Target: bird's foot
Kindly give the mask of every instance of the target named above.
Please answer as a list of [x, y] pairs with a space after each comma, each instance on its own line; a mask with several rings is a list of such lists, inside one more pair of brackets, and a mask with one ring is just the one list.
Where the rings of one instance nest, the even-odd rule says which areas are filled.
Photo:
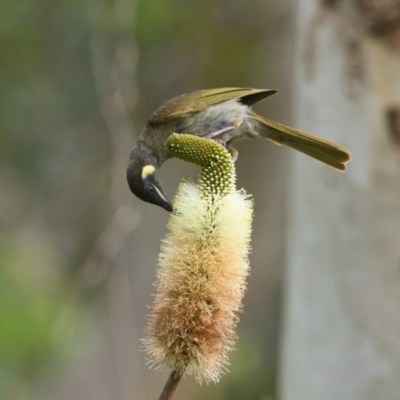
[[221, 129], [217, 131], [211, 133], [206, 136], [205, 137], [205, 138], [212, 139], [226, 148], [229, 152], [231, 154], [232, 160], [235, 163], [238, 157], [238, 151], [235, 149], [231, 147], [226, 145], [226, 141], [220, 139], [216, 139], [215, 137], [223, 133], [231, 130], [237, 128], [236, 124], [233, 126], [229, 126]]
[[218, 139], [211, 139], [213, 140], [217, 143], [218, 143], [224, 147], [226, 147], [226, 142], [222, 140]]
[[228, 150], [231, 156], [233, 163], [235, 163], [236, 162], [238, 158], [238, 154], [239, 154], [237, 150], [229, 146], [227, 146], [227, 150]]
[[230, 154], [232, 159], [233, 164], [234, 163], [236, 162], [238, 158], [238, 154], [239, 154], [237, 150], [232, 147], [228, 146], [225, 141], [217, 139], [211, 139], [218, 143], [227, 149], [227, 150]]

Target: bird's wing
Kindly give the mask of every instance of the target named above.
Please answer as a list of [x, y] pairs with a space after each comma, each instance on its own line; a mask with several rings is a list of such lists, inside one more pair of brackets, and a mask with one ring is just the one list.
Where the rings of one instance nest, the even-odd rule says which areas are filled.
[[240, 88], [220, 88], [216, 89], [211, 89], [201, 90], [178, 96], [166, 102], [153, 113], [149, 122], [153, 124], [158, 124], [186, 117], [190, 115], [207, 109], [207, 107], [231, 100], [238, 99], [243, 103], [250, 106], [267, 97], [276, 93], [276, 90], [264, 89]]

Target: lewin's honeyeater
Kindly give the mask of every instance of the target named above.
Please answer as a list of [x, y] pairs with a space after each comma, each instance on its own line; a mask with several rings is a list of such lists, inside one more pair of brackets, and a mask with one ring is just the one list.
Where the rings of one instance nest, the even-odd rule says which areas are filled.
[[350, 152], [344, 147], [332, 142], [270, 120], [258, 115], [251, 109], [252, 105], [277, 92], [276, 90], [244, 88], [220, 88], [216, 89], [201, 90], [179, 96], [167, 101], [153, 113], [138, 139], [136, 145], [131, 152], [127, 172], [127, 179], [131, 191], [142, 200], [162, 207], [168, 211], [172, 211], [172, 205], [165, 195], [159, 180], [155, 177], [155, 172], [170, 157], [166, 147], [167, 138], [173, 133], [187, 133], [206, 138], [212, 138], [228, 148], [233, 158], [237, 158], [237, 151], [230, 146], [235, 139], [250, 138], [266, 138], [278, 144], [284, 144], [323, 162], [334, 168], [343, 171], [347, 168], [345, 164], [350, 160]]

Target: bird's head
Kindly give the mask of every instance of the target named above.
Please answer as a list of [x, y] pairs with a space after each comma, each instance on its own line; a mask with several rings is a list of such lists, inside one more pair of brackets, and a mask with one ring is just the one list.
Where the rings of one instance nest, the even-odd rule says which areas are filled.
[[155, 167], [150, 164], [142, 166], [137, 163], [131, 163], [128, 168], [127, 173], [127, 178], [130, 189], [137, 197], [146, 202], [157, 205], [170, 212], [173, 210], [172, 205], [164, 193], [161, 184], [155, 175]]

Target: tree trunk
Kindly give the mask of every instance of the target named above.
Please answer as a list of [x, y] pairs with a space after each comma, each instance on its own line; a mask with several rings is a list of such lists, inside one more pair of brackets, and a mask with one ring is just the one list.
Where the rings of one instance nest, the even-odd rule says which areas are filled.
[[[400, 113], [400, 55], [395, 29], [372, 34], [378, 24], [370, 14], [364, 14], [368, 1], [337, 1], [298, 0], [297, 21], [297, 51], [295, 57], [295, 126], [345, 145], [352, 151], [353, 156], [346, 173], [341, 174], [299, 154], [295, 155], [288, 196], [288, 253], [280, 382], [281, 400], [345, 400], [400, 399]], [[382, 1], [398, 8], [398, 2]]]

